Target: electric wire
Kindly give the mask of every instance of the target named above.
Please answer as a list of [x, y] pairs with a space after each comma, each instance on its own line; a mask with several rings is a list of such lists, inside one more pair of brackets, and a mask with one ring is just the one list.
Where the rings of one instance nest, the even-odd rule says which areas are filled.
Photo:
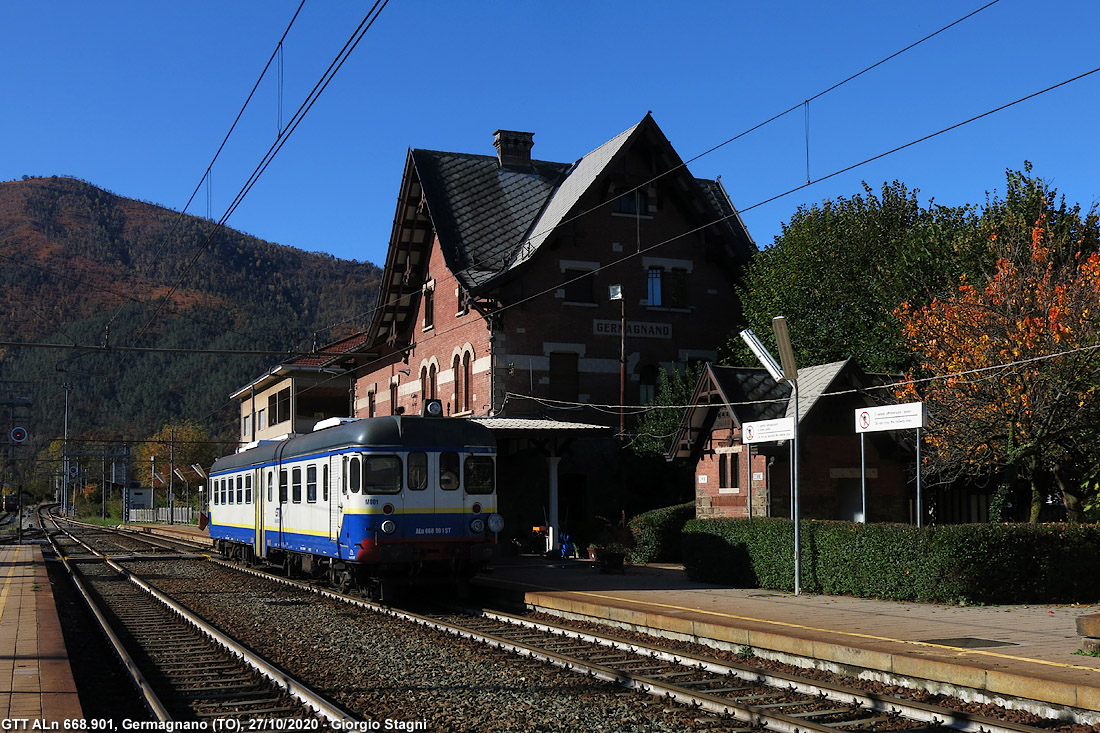
[[[179, 226], [195, 198], [205, 182], [207, 183], [207, 200], [209, 218], [210, 192], [210, 178], [212, 169], [223, 151], [277, 55], [280, 62], [279, 72], [281, 81], [282, 70], [280, 53], [284, 42], [305, 4], [305, 0], [300, 0], [299, 4], [277, 44], [276, 49], [266, 63], [212, 158], [206, 167], [206, 171], [195, 187], [187, 202], [179, 213], [168, 233], [162, 237], [157, 249], [162, 251], [170, 238]], [[121, 313], [121, 306], [108, 323], [109, 326]]]
[[[210, 246], [214, 237], [225, 225], [258, 180], [310, 110], [387, 5], [390, 0], [377, 0], [372, 7], [287, 124], [286, 130], [272, 145], [248, 178], [214, 228], [193, 255], [161, 301], [162, 305], [173, 295], [187, 275]], [[158, 307], [136, 334], [135, 340], [141, 337], [159, 315], [163, 307]]]
[[[813, 185], [850, 171], [936, 137], [1087, 77], [1100, 71], [1099, 67], [1090, 70], [949, 126], [814, 179], [809, 184], [801, 184], [746, 207], [740, 211], [748, 211], [767, 204]], [[736, 213], [717, 218], [706, 223], [653, 244], [637, 252], [628, 254], [606, 265], [527, 296], [514, 302], [486, 312], [486, 317], [494, 317], [556, 291], [562, 287], [621, 263], [630, 260], [734, 217]], [[401, 299], [416, 297], [418, 292], [410, 292], [393, 301], [387, 301], [366, 314], [398, 304]], [[243, 350], [223, 350], [218, 353], [254, 354], [258, 352]], [[439, 331], [439, 335], [444, 335], [463, 326], [458, 325]], [[9, 342], [0, 342], [4, 344], [32, 347], [37, 344]], [[96, 351], [102, 347], [84, 347], [70, 346], [66, 348], [82, 348]], [[259, 352], [262, 353], [294, 353], [300, 355], [313, 352]], [[42, 345], [49, 349], [58, 345]], [[196, 351], [182, 349], [179, 351]]]
[[[787, 109], [751, 127], [746, 130], [723, 141], [707, 149], [675, 167], [632, 189], [624, 191], [621, 195], [624, 196], [631, 193], [635, 193], [645, 186], [650, 185], [657, 180], [704, 157], [765, 126], [775, 121], [796, 110], [800, 107], [829, 93], [837, 89], [895, 58], [957, 25], [992, 6], [996, 4], [1000, 0], [991, 0], [991, 1], [969, 13], [944, 26], [886, 57], [868, 66], [808, 98], [801, 103], [794, 105]], [[253, 88], [221, 144], [219, 148], [207, 169], [208, 174], [211, 167], [217, 159], [250, 101], [263, 78], [273, 61], [278, 57], [281, 66], [280, 49], [288, 34], [290, 29], [302, 8], [304, 4], [304, 0], [302, 0], [283, 35], [256, 82]], [[382, 304], [372, 309], [334, 324], [330, 328], [348, 323], [371, 315], [380, 308], [389, 304]], [[199, 255], [208, 248], [211, 243], [213, 233], [200, 248], [196, 255], [185, 269], [185, 273], [189, 271], [193, 266]], [[174, 225], [173, 226], [173, 231], [179, 223], [197, 192], [201, 188], [203, 180], [200, 180], [187, 204]], [[214, 233], [218, 231], [228, 217], [239, 203], [240, 193], [231, 206], [231, 210], [224, 215]], [[587, 211], [581, 212], [575, 216], [558, 224], [557, 227], [596, 211], [600, 206]], [[162, 298], [161, 303], [166, 303], [168, 299], [178, 286], [182, 276], [168, 294]], [[256, 175], [255, 171], [252, 178], [250, 178], [250, 182], [246, 183], [246, 187], [250, 189]], [[328, 73], [332, 70], [332, 63], [329, 68], [322, 77], [322, 81]], [[149, 305], [146, 301], [131, 298], [136, 302]], [[341, 54], [347, 49], [348, 43], [337, 56], [338, 60]], [[280, 129], [282, 129], [281, 120], [281, 96], [279, 105], [280, 109]], [[533, 233], [532, 237], [541, 235], [548, 232]], [[403, 297], [412, 297], [416, 294], [408, 294]], [[148, 326], [148, 323], [142, 329], [142, 334]], [[317, 91], [317, 86], [315, 86], [313, 91]], [[266, 169], [266, 163], [261, 163]], [[298, 113], [294, 116], [298, 118]], [[322, 84], [319, 80], [318, 85]], [[807, 185], [811, 184], [808, 180]], [[298, 111], [301, 112], [301, 106]], [[357, 28], [356, 33], [360, 30]], [[337, 62], [334, 60], [333, 65]], [[354, 42], [358, 43], [358, 39]], [[373, 12], [374, 8], [370, 11]], [[160, 309], [156, 312], [159, 313]]]
[[[1008, 108], [1014, 105], [1033, 98], [1039, 95], [1053, 90], [1065, 85], [1076, 81], [1092, 74], [1100, 70], [1099, 68], [1078, 75], [1067, 80], [1020, 98], [1014, 101], [1001, 106], [948, 127], [887, 151], [849, 166], [813, 180], [807, 184], [798, 186], [788, 190], [762, 201], [745, 208], [740, 211], [747, 211], [769, 203], [806, 187], [815, 183], [820, 182], [849, 171], [873, 161], [880, 159], [886, 156], [917, 144], [965, 125], [983, 118], [990, 115]], [[698, 230], [730, 218], [731, 216], [721, 218], [687, 233], [669, 239], [648, 248], [646, 251], [650, 251], [654, 248], [688, 235]], [[519, 303], [511, 304], [490, 313], [492, 315], [502, 312], [508, 308], [514, 307], [541, 295], [545, 295], [548, 291], [543, 291], [524, 300]], [[232, 350], [225, 350], [220, 353], [256, 353]], [[266, 165], [271, 161], [267, 158], [266, 162], [261, 164], [261, 168], [266, 168]], [[254, 177], [249, 184], [246, 184], [246, 189], [251, 187], [254, 182]], [[721, 144], [723, 145], [733, 141], [735, 137]], [[692, 159], [693, 161], [707, 153], [704, 153]], [[829, 89], [834, 88], [845, 82], [841, 82]], [[991, 3], [978, 10], [980, 10], [995, 3]], [[624, 259], [629, 259], [629, 256], [616, 262], [620, 262]], [[710, 150], [718, 149], [720, 145]], [[287, 352], [276, 352], [282, 354]], [[409, 294], [410, 297], [416, 294]], [[377, 307], [384, 307], [384, 304]], [[27, 344], [17, 344], [20, 345], [29, 345]], [[274, 352], [265, 352], [268, 353], [276, 353]], [[573, 281], [571, 280], [564, 284]], [[191, 350], [183, 350], [186, 351], [193, 351]], [[867, 67], [869, 69], [874, 67]], [[797, 109], [797, 107], [791, 109]], [[553, 288], [555, 291], [557, 288]]]
[[[771, 197], [744, 209], [746, 211], [766, 204], [814, 184], [841, 174], [961, 127], [1018, 104], [1082, 79], [1100, 71], [1100, 66], [1091, 70], [1027, 95], [965, 120], [818, 178], [808, 184], [803, 184]], [[669, 238], [636, 253], [629, 254], [610, 264], [599, 268], [596, 272], [624, 261], [629, 260], [727, 219], [735, 214], [723, 217], [691, 230]], [[555, 291], [562, 286], [589, 275], [585, 275], [571, 279], [560, 285], [538, 292], [511, 304], [485, 313], [487, 318], [493, 317]], [[355, 371], [358, 372], [388, 356], [356, 367]], [[444, 335], [463, 326], [456, 325], [449, 329], [440, 330], [438, 335]], [[83, 347], [89, 350], [102, 350], [102, 347]], [[7, 345], [34, 346], [33, 344], [18, 344], [12, 343]], [[620, 406], [602, 405], [606, 409], [616, 408]], [[224, 350], [224, 353], [242, 353], [232, 350]], [[589, 406], [584, 403], [578, 403], [576, 407]], [[179, 350], [192, 354], [192, 350]], [[950, 378], [950, 374], [941, 378]], [[224, 409], [230, 403], [218, 409]], [[6, 345], [0, 341], [0, 346]], [[1100, 347], [1085, 347], [1091, 349]], [[514, 394], [513, 397], [522, 397]], [[929, 377], [933, 379], [942, 377]]]
[[[804, 107], [807, 115], [807, 185], [812, 185], [809, 178], [808, 141], [808, 104], [822, 97], [961, 23], [994, 5], [1001, 0], [992, 0], [984, 5], [927, 35], [918, 40], [798, 103], [699, 153], [694, 156], [634, 187], [626, 189], [612, 199], [612, 201], [640, 190], [704, 157], [709, 155], [758, 130]], [[547, 236], [556, 229], [594, 212], [607, 205], [607, 201], [559, 222], [551, 228], [534, 232], [526, 238], [525, 245], [530, 243], [533, 239]], [[467, 270], [477, 268], [479, 264], [473, 264]]]

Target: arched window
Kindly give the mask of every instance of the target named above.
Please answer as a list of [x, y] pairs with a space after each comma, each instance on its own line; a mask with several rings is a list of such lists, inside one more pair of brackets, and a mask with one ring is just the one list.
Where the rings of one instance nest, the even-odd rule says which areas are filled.
[[422, 402], [430, 397], [429, 392], [429, 380], [427, 367], [422, 367], [420, 373], [420, 384], [421, 400]]
[[461, 363], [459, 355], [455, 355], [453, 359], [452, 368], [454, 379], [454, 412], [458, 412], [462, 411], [464, 385], [462, 380]]
[[429, 392], [428, 397], [430, 399], [437, 399], [437, 369], [435, 363], [429, 365], [428, 372], [428, 388]]
[[467, 352], [463, 355], [462, 364], [462, 378], [463, 390], [462, 395], [461, 410], [467, 412], [471, 410], [470, 394], [471, 372], [472, 365], [471, 364], [472, 357], [471, 353]]

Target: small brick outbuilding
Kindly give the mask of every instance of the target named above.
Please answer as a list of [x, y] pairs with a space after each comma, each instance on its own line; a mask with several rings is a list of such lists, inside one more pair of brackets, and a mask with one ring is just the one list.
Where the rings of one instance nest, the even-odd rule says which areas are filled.
[[[882, 403], [882, 390], [867, 390], [883, 383], [883, 377], [865, 374], [852, 359], [799, 370], [799, 423], [800, 515], [805, 519], [831, 519], [861, 521], [912, 521], [915, 501], [915, 458], [911, 438], [887, 432], [866, 435], [867, 508], [865, 517], [862, 502], [863, 469], [859, 436], [854, 432], [855, 409]], [[706, 365], [667, 458], [694, 460], [697, 517], [790, 516], [790, 442], [746, 445], [742, 443], [742, 424], [794, 416], [795, 409], [790, 385], [776, 383], [764, 369]]]

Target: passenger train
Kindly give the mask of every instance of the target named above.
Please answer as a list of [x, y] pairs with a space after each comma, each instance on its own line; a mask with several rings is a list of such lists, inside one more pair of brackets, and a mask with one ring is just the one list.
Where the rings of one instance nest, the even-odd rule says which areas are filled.
[[495, 440], [486, 427], [465, 419], [441, 417], [438, 401], [428, 401], [421, 416], [394, 416], [319, 422], [314, 432], [262, 444], [216, 460], [210, 471], [210, 535], [221, 554], [250, 564], [263, 562], [317, 577], [327, 575], [330, 583], [341, 588], [357, 585], [376, 598], [387, 599], [397, 585], [427, 581], [463, 582], [492, 557], [497, 538], [505, 523], [497, 512]]

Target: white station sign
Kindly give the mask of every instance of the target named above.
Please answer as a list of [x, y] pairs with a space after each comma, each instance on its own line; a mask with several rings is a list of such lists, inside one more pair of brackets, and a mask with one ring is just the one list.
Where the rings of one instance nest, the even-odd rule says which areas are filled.
[[772, 420], [742, 423], [742, 443], [747, 444], [791, 440], [795, 439], [795, 426], [793, 417], [789, 417]]
[[855, 429], [857, 433], [920, 428], [925, 427], [925, 412], [923, 402], [901, 404], [867, 408], [860, 408], [855, 410]]

